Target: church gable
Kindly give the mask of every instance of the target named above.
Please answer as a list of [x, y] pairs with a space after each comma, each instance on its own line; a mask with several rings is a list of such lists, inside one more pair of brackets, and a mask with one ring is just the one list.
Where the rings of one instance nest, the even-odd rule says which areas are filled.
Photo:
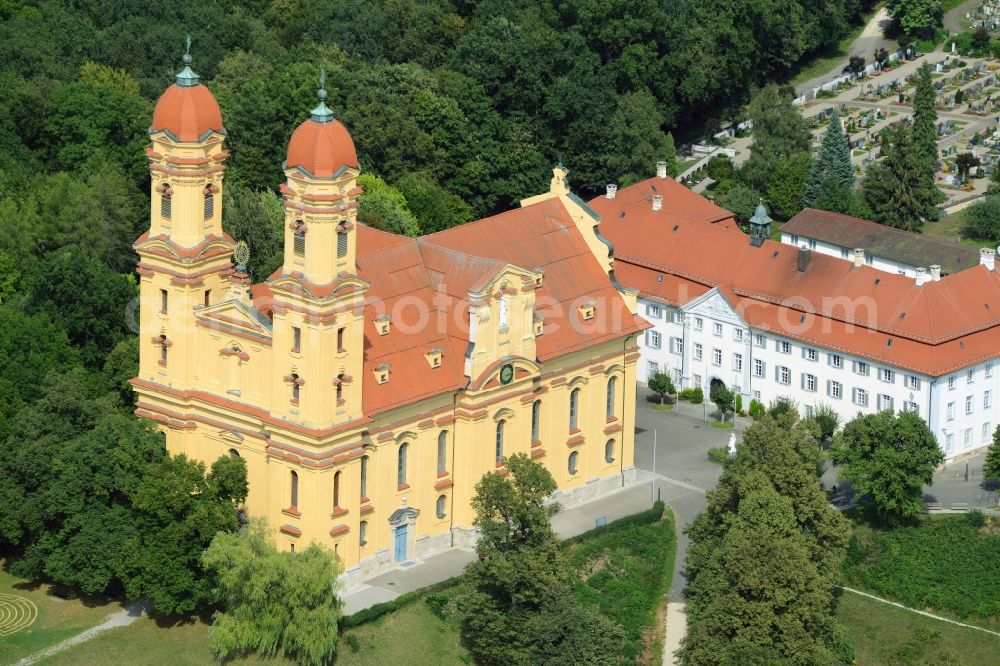
[[687, 304], [683, 309], [686, 314], [691, 314], [726, 322], [741, 326], [747, 325], [744, 319], [733, 307], [718, 288], [714, 288], [703, 295]]
[[251, 306], [236, 300], [229, 300], [195, 310], [196, 327], [214, 330], [257, 342], [270, 344], [272, 336], [271, 323], [267, 318]]

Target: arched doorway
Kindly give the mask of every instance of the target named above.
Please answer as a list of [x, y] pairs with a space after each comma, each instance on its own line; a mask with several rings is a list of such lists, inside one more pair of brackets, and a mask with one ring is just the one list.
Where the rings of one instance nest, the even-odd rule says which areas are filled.
[[716, 390], [719, 388], [725, 388], [725, 383], [720, 379], [716, 377], [713, 377], [710, 382], [709, 389], [709, 397], [715, 394]]

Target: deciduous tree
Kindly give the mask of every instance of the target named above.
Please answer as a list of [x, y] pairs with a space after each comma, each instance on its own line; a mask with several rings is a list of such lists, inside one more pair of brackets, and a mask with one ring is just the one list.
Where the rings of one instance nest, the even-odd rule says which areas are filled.
[[923, 486], [932, 484], [934, 470], [945, 458], [933, 433], [919, 416], [907, 410], [894, 415], [890, 410], [872, 414], [860, 415], [847, 424], [837, 437], [831, 451], [831, 457], [841, 468], [840, 477], [851, 482], [858, 498], [871, 507], [883, 523], [896, 524], [916, 518], [923, 511], [922, 492]]
[[998, 426], [993, 433], [993, 438], [986, 455], [983, 466], [983, 476], [988, 479], [1000, 479], [1000, 426]]

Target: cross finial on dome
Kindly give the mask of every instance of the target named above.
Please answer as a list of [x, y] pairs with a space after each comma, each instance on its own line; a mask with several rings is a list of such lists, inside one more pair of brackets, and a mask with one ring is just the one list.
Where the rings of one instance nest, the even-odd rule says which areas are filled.
[[333, 120], [333, 112], [326, 106], [325, 101], [327, 94], [325, 87], [325, 68], [321, 68], [320, 75], [320, 86], [317, 92], [317, 96], [319, 100], [319, 104], [311, 111], [311, 117], [314, 121], [323, 123]]
[[191, 40], [190, 35], [187, 35], [185, 41], [186, 49], [182, 59], [185, 65], [183, 70], [176, 75], [177, 85], [187, 87], [199, 85], [200, 79], [199, 75], [192, 70], [190, 66], [192, 59], [190, 54]]

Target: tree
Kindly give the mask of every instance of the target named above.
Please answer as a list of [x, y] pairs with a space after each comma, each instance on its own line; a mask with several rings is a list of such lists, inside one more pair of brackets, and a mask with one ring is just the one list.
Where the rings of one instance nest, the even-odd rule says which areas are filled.
[[967, 181], [972, 168], [980, 166], [980, 159], [970, 152], [965, 152], [957, 155], [955, 162], [957, 172], [961, 183], [965, 183]]
[[237, 533], [219, 532], [202, 555], [202, 565], [215, 576], [214, 597], [223, 609], [214, 614], [210, 634], [214, 652], [220, 660], [253, 653], [270, 657], [279, 653], [302, 664], [317, 665], [331, 663], [336, 653], [341, 608], [336, 593], [336, 579], [341, 571], [339, 561], [333, 553], [314, 542], [300, 552], [279, 552], [263, 519], [253, 519]]
[[864, 72], [865, 66], [865, 59], [863, 56], [854, 55], [850, 56], [848, 64], [843, 68], [842, 73], [846, 74], [850, 74], [853, 76], [859, 76]]
[[839, 413], [832, 407], [828, 405], [818, 405], [814, 411], [813, 419], [819, 427], [821, 440], [826, 441], [831, 440], [839, 427], [840, 419]]
[[469, 221], [474, 217], [471, 208], [459, 197], [444, 190], [432, 179], [425, 174], [409, 173], [397, 182], [397, 187], [405, 198], [408, 207], [416, 218], [423, 233], [431, 233], [447, 229]]
[[872, 219], [873, 215], [866, 201], [857, 190], [845, 187], [832, 179], [826, 179], [823, 183], [816, 199], [812, 202], [811, 207], [852, 216], [864, 219]]
[[851, 482], [858, 497], [872, 508], [884, 524], [896, 524], [916, 518], [923, 510], [922, 487], [932, 483], [934, 470], [945, 459], [935, 437], [921, 418], [912, 412], [904, 411], [895, 416], [890, 410], [872, 414], [860, 415], [847, 424], [836, 439], [831, 451], [832, 460], [842, 467], [840, 477]]
[[870, 206], [875, 220], [888, 226], [911, 231], [919, 231], [925, 220], [937, 218], [936, 203], [940, 194], [924, 167], [925, 161], [914, 144], [911, 130], [902, 122], [885, 132], [882, 144], [885, 157], [881, 162], [870, 166], [864, 180], [863, 188], [865, 201]]
[[720, 421], [725, 421], [727, 412], [732, 408], [734, 399], [733, 392], [722, 384], [717, 384], [711, 391], [710, 398], [714, 404], [718, 407], [720, 414]]
[[848, 522], [828, 505], [817, 480], [818, 461], [822, 460], [816, 441], [819, 433], [814, 422], [798, 420], [794, 411], [777, 417], [764, 416], [746, 431], [736, 456], [728, 462], [715, 488], [707, 493], [707, 507], [686, 530], [691, 540], [686, 562], [688, 631], [678, 657], [684, 666], [719, 664], [850, 664], [851, 652], [832, 613], [832, 585], [837, 581], [848, 538]]
[[891, 0], [888, 4], [889, 13], [899, 25], [907, 36], [918, 38], [928, 38], [934, 35], [937, 28], [941, 26], [943, 14], [941, 0]]
[[115, 274], [98, 261], [75, 249], [52, 252], [43, 257], [33, 275], [28, 278], [25, 290], [28, 298], [29, 312], [43, 312], [53, 321], [65, 328], [72, 343], [80, 348], [82, 361], [90, 367], [99, 366], [110, 351], [122, 340], [130, 334], [126, 315], [130, 304], [137, 296], [136, 282], [129, 276]]
[[989, 46], [991, 38], [990, 31], [983, 26], [980, 26], [972, 32], [971, 40], [974, 47], [978, 50], [984, 50]]
[[745, 224], [753, 215], [763, 198], [758, 191], [741, 183], [738, 183], [729, 188], [723, 195], [719, 196], [717, 203], [734, 214], [737, 221]]
[[[918, 71], [917, 82], [913, 100], [914, 109], [912, 131], [916, 151], [920, 156], [921, 167], [926, 173], [925, 175], [933, 181], [937, 156], [937, 132], [936, 93], [933, 86], [930, 66], [926, 61]], [[936, 204], [943, 200], [945, 196], [941, 195]]]
[[821, 146], [812, 163], [802, 203], [813, 208], [828, 180], [844, 189], [852, 190], [854, 186], [854, 170], [851, 160], [851, 149], [838, 115], [835, 109], [830, 117], [829, 125], [823, 137]]
[[466, 567], [462, 577], [467, 590], [461, 595], [462, 634], [477, 663], [488, 665], [513, 664], [612, 664], [618, 661], [624, 634], [620, 627], [593, 610], [582, 605], [570, 591], [570, 573], [549, 521], [555, 508], [545, 502], [557, 486], [549, 471], [520, 452], [504, 460], [509, 474], [486, 473], [477, 484], [472, 504], [481, 536], [476, 547], [480, 558]]
[[880, 69], [884, 68], [889, 61], [889, 52], [884, 48], [880, 48], [875, 51], [873, 58], [873, 61], [877, 63]]
[[415, 237], [421, 233], [421, 228], [416, 218], [410, 210], [405, 196], [399, 189], [388, 184], [381, 178], [373, 174], [362, 173], [357, 180], [364, 191], [359, 200], [359, 220], [372, 227], [393, 233]]
[[120, 405], [130, 410], [134, 405], [134, 392], [129, 381], [138, 376], [139, 344], [139, 336], [129, 336], [118, 343], [105, 358], [102, 374], [107, 383], [108, 390], [117, 393], [120, 398]]
[[647, 384], [648, 388], [660, 396], [660, 404], [663, 404], [667, 395], [671, 395], [675, 393], [675, 387], [671, 376], [667, 373], [659, 371], [651, 375], [647, 380]]
[[767, 191], [767, 200], [773, 213], [780, 219], [788, 220], [802, 210], [802, 201], [810, 171], [810, 157], [808, 153], [800, 153], [791, 157], [778, 161], [773, 172]]
[[739, 178], [746, 185], [760, 191], [766, 191], [778, 162], [810, 150], [811, 136], [807, 122], [792, 104], [793, 92], [770, 83], [756, 94], [747, 108], [747, 114], [753, 125], [753, 139], [750, 156], [739, 172]]
[[136, 573], [128, 583], [127, 589], [132, 597], [141, 595], [151, 599], [157, 612], [163, 614], [183, 614], [195, 611], [209, 598], [211, 582], [201, 563], [201, 556], [218, 532], [237, 532], [239, 523], [237, 510], [247, 496], [246, 462], [241, 458], [225, 456], [215, 461], [207, 475], [204, 464], [187, 458], [183, 454], [160, 461], [148, 467], [136, 491], [133, 506], [139, 513], [142, 535], [142, 546], [134, 566]]
[[984, 478], [989, 479], [1000, 479], [1000, 425], [994, 431], [992, 441], [987, 451], [982, 470]]
[[975, 203], [964, 211], [964, 222], [961, 232], [962, 238], [984, 239], [991, 242], [1000, 241], [1000, 193], [989, 193], [981, 200]]
[[249, 250], [248, 273], [254, 282], [264, 281], [283, 264], [284, 222], [284, 205], [273, 191], [255, 191], [237, 182], [227, 183], [223, 193], [224, 201], [222, 222], [224, 231], [237, 240], [246, 242]]

